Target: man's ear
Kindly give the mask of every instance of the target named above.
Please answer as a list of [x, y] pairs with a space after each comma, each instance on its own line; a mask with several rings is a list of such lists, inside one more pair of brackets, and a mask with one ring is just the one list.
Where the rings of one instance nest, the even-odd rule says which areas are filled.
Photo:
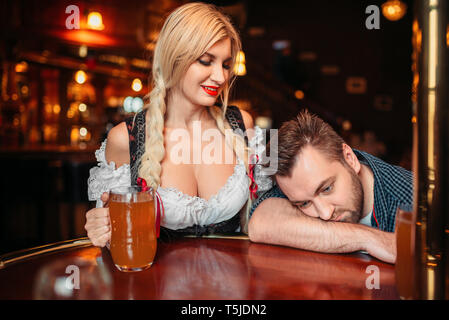
[[350, 146], [349, 146], [345, 143], [343, 143], [342, 146], [343, 151], [342, 149], [344, 159], [346, 162], [355, 172], [357, 174], [360, 172], [361, 166], [359, 161], [357, 157]]

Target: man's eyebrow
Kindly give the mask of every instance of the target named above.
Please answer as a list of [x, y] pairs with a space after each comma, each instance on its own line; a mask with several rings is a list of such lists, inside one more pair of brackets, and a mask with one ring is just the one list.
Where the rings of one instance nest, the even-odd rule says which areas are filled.
[[[320, 192], [323, 187], [324, 186], [334, 180], [335, 180], [335, 176], [331, 176], [322, 181], [316, 189], [314, 193], [314, 195], [316, 195]], [[293, 201], [289, 201], [293, 204], [297, 204], [305, 201], [303, 200], [299, 200], [295, 201], [295, 200]]]
[[335, 180], [335, 176], [332, 176], [322, 181], [315, 191], [315, 193], [313, 194], [317, 195], [325, 185], [331, 182], [331, 181]]

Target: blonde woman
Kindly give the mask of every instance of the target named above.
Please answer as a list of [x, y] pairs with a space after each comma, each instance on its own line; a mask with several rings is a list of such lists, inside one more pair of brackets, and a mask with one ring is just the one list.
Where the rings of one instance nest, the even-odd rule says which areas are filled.
[[[246, 232], [247, 216], [251, 203], [250, 199], [249, 156], [255, 153], [246, 145], [244, 136], [235, 133], [232, 129], [253, 129], [253, 120], [248, 113], [227, 105], [229, 92], [234, 78], [233, 69], [236, 57], [241, 47], [239, 36], [227, 17], [214, 6], [202, 3], [189, 3], [178, 8], [169, 15], [164, 24], [155, 47], [152, 72], [152, 89], [149, 95], [149, 101], [142, 112], [111, 129], [96, 155], [99, 165], [90, 171], [88, 192], [90, 200], [97, 200], [97, 207], [87, 212], [85, 230], [95, 246], [105, 246], [110, 239], [109, 209], [102, 206], [108, 202], [108, 190], [117, 186], [136, 184], [138, 178], [144, 178], [149, 185], [160, 194], [166, 212], [161, 222], [163, 231], [176, 234], [194, 234], [198, 235], [239, 231]], [[230, 155], [229, 161], [208, 161], [202, 158], [194, 162], [195, 154], [204, 154], [205, 148], [211, 148], [220, 153]], [[205, 141], [196, 133], [198, 129], [202, 132], [218, 132], [211, 141]], [[249, 138], [249, 147], [261, 139], [261, 131], [258, 127]], [[270, 189], [270, 179], [258, 180], [259, 191]], [[187, 161], [178, 161], [178, 150], [188, 150]], [[187, 139], [176, 139], [184, 135]]]

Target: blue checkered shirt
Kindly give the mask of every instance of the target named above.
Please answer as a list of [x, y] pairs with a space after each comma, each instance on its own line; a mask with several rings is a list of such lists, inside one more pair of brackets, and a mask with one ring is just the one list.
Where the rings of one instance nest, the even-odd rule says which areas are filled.
[[[413, 205], [413, 176], [411, 172], [403, 168], [389, 164], [380, 159], [365, 152], [353, 149], [354, 152], [361, 163], [366, 165], [371, 168], [374, 176], [374, 213], [371, 219], [371, 226], [378, 228], [383, 231], [394, 232], [396, 211], [398, 207], [411, 208]], [[266, 199], [272, 197], [287, 198], [282, 192], [277, 185], [263, 194], [254, 203], [250, 212], [250, 216], [261, 202]]]

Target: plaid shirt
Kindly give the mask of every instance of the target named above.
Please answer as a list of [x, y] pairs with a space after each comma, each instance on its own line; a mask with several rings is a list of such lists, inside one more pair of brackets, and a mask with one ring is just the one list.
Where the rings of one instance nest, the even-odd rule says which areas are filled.
[[[383, 231], [394, 232], [396, 211], [398, 207], [403, 206], [409, 208], [413, 206], [413, 176], [411, 172], [398, 166], [391, 165], [378, 158], [371, 155], [365, 152], [354, 149], [352, 149], [361, 163], [366, 165], [371, 168], [374, 176], [374, 214], [372, 215], [371, 222], [372, 227], [377, 227]], [[287, 198], [282, 192], [276, 184], [274, 187], [266, 192], [255, 201], [250, 212], [250, 216], [261, 202], [266, 199], [272, 197]]]

